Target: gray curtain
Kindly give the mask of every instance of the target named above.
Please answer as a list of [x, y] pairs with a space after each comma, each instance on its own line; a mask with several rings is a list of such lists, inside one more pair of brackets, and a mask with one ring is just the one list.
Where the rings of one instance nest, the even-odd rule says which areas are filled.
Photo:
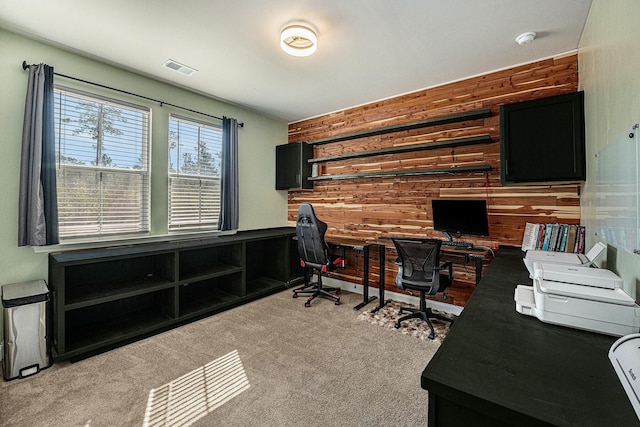
[[24, 116], [21, 160], [19, 206], [18, 246], [39, 246], [59, 243], [58, 230], [58, 216], [56, 186], [55, 159], [54, 118], [53, 68], [45, 64], [30, 65]]
[[219, 230], [234, 230], [238, 229], [239, 219], [238, 185], [238, 127], [237, 120], [232, 118], [223, 117], [222, 128], [222, 162], [221, 185], [221, 209], [218, 226]]

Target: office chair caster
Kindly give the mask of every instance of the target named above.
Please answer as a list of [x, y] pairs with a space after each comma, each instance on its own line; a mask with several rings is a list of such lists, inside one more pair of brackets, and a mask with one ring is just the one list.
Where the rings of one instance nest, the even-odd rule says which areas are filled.
[[341, 303], [340, 300], [338, 300], [333, 304], [338, 305], [342, 304]]
[[298, 296], [298, 294], [294, 291], [292, 295], [292, 298], [297, 298]]
[[396, 322], [394, 325], [395, 330], [396, 329], [399, 329], [400, 327], [400, 322]]
[[306, 301], [308, 302], [305, 302], [304, 306], [307, 308], [309, 308], [311, 306], [310, 301]]

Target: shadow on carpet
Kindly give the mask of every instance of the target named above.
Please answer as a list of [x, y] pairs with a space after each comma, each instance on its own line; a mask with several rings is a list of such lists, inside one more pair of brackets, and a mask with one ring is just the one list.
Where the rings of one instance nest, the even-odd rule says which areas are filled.
[[[372, 309], [361, 313], [358, 317], [359, 320], [364, 320], [376, 325], [424, 340], [428, 341], [432, 341], [440, 344], [445, 338], [450, 326], [450, 322], [446, 322], [438, 319], [430, 319], [435, 331], [435, 337], [433, 341], [429, 339], [430, 330], [426, 323], [422, 320], [416, 319], [412, 319], [402, 322], [399, 330], [394, 327], [396, 320], [401, 317], [398, 313], [401, 307], [407, 307], [416, 308], [416, 306], [404, 303], [399, 303], [394, 301], [390, 301], [382, 308], [373, 314]], [[456, 316], [442, 311], [434, 310], [433, 312], [455, 320]], [[405, 312], [402, 316], [409, 313]]]

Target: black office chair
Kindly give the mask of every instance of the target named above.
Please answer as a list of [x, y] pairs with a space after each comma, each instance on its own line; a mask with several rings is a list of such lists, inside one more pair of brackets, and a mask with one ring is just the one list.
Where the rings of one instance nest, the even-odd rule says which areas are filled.
[[398, 314], [402, 315], [406, 311], [412, 313], [397, 320], [394, 328], [399, 328], [402, 321], [414, 318], [421, 318], [426, 322], [430, 329], [429, 339], [435, 339], [435, 332], [432, 324], [429, 319], [433, 318], [453, 323], [453, 320], [433, 312], [426, 305], [426, 294], [433, 295], [441, 291], [446, 299], [445, 289], [450, 286], [453, 279], [453, 269], [451, 261], [439, 265], [440, 250], [442, 241], [437, 239], [412, 239], [392, 238], [398, 254], [400, 263], [395, 285], [401, 289], [408, 289], [420, 291], [420, 309], [406, 308], [401, 308]]
[[[301, 265], [305, 270], [305, 285], [293, 291], [293, 297], [295, 298], [302, 294], [310, 294], [304, 306], [310, 308], [311, 301], [320, 295], [333, 300], [336, 306], [340, 304], [340, 288], [322, 287], [322, 274], [334, 269], [343, 262], [340, 257], [334, 257], [329, 254], [329, 250], [324, 238], [327, 227], [326, 223], [318, 219], [311, 204], [307, 203], [302, 203], [299, 208], [297, 217], [296, 228], [299, 255], [301, 260]], [[310, 281], [314, 271], [317, 272], [317, 281], [312, 283]]]

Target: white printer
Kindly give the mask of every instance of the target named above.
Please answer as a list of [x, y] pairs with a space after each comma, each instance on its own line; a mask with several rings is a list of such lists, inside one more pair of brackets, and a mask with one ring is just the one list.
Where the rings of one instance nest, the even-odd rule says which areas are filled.
[[628, 397], [639, 419], [640, 419], [640, 333], [627, 335], [618, 339], [611, 347], [608, 354], [609, 358]]
[[528, 250], [523, 260], [530, 274], [530, 277], [533, 278], [534, 263], [537, 262], [564, 264], [576, 266], [591, 267], [596, 260], [606, 249], [606, 245], [598, 241], [585, 256], [585, 254], [559, 252], [536, 250]]
[[622, 280], [612, 272], [606, 269], [584, 268], [568, 265], [534, 262], [534, 271], [533, 286], [518, 285], [515, 291], [516, 310], [520, 313], [537, 317], [540, 321], [617, 336], [621, 336], [638, 332], [640, 328], [640, 308], [631, 297], [622, 290]]

